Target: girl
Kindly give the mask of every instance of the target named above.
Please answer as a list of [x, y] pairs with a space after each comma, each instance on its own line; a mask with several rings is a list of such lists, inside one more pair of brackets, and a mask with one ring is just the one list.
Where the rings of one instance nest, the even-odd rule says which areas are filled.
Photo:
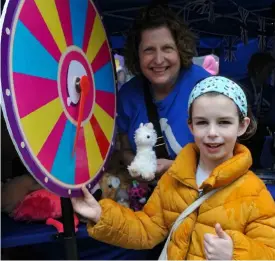
[[168, 246], [168, 259], [197, 259], [222, 260], [238, 259], [242, 260], [261, 259], [275, 259], [275, 204], [264, 184], [254, 173], [249, 170], [252, 161], [249, 149], [235, 142], [238, 137], [250, 136], [255, 130], [255, 124], [248, 110], [246, 97], [240, 86], [226, 78], [218, 76], [211, 76], [198, 83], [191, 92], [188, 104], [189, 116], [189, 128], [194, 136], [195, 142], [185, 146], [179, 154], [169, 170], [163, 175], [149, 200], [142, 211], [134, 212], [110, 200], [103, 200], [98, 203], [91, 195], [86, 188], [83, 188], [84, 198], [72, 199], [74, 210], [90, 220], [87, 226], [89, 235], [96, 239], [125, 248], [142, 249], [152, 248], [166, 238], [173, 224], [179, 215], [202, 194], [217, 188], [223, 187], [200, 205], [201, 206], [184, 220], [173, 233]]

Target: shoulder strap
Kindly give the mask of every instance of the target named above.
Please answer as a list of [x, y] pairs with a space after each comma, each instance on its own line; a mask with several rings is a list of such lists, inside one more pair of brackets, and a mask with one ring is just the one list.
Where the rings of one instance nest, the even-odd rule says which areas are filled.
[[157, 109], [154, 103], [153, 104], [153, 99], [151, 94], [149, 85], [145, 79], [144, 81], [143, 87], [144, 91], [144, 96], [147, 112], [148, 117], [149, 121], [153, 124], [157, 134], [157, 142], [155, 146], [155, 150], [157, 158], [164, 158], [168, 159], [170, 158], [167, 150], [164, 138], [162, 132], [159, 120], [159, 117]]
[[176, 230], [179, 225], [183, 222], [185, 218], [195, 211], [203, 202], [215, 193], [223, 188], [224, 187], [219, 187], [221, 188], [214, 189], [199, 198], [184, 210], [176, 220], [173, 225], [170, 231], [169, 235], [167, 239], [164, 247], [159, 257], [159, 260], [167, 260], [167, 252], [168, 244], [169, 244], [172, 233]]

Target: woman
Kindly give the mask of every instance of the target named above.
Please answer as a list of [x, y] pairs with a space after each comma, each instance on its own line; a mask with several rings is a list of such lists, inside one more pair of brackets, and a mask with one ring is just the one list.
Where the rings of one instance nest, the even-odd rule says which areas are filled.
[[125, 85], [126, 79], [126, 74], [125, 70], [121, 67], [118, 67], [117, 70], [117, 79], [118, 89], [119, 91], [121, 87], [124, 83]]
[[168, 169], [178, 153], [185, 145], [193, 140], [192, 136], [187, 125], [187, 101], [193, 86], [199, 81], [210, 74], [201, 67], [191, 63], [196, 51], [196, 44], [194, 35], [188, 29], [171, 11], [166, 8], [159, 6], [147, 9], [143, 12], [141, 16], [135, 23], [128, 37], [125, 50], [125, 58], [126, 66], [135, 77], [121, 87], [118, 97], [118, 124], [123, 160], [125, 165], [129, 165], [133, 159], [135, 154], [136, 148], [134, 140], [134, 133], [140, 124], [149, 122], [144, 97], [144, 86], [150, 89], [154, 103], [157, 108], [159, 119], [169, 156], [169, 158], [158, 158], [157, 174], [161, 175]]

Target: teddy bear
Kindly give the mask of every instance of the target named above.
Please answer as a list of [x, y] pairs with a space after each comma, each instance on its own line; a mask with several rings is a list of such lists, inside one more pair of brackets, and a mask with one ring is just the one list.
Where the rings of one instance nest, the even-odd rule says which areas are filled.
[[102, 191], [102, 195], [101, 198], [104, 199], [104, 198], [115, 199], [116, 194], [118, 189], [120, 185], [120, 179], [117, 177], [108, 172], [104, 172], [99, 184]]

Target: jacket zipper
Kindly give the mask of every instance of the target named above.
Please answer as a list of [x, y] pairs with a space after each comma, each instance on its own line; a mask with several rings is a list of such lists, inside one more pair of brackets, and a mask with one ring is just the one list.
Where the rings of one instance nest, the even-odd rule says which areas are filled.
[[[190, 249], [191, 241], [192, 234], [194, 230], [197, 218], [198, 218], [198, 214], [200, 207], [198, 207], [195, 212], [197, 215], [197, 217], [195, 221], [189, 237], [188, 242], [188, 247], [186, 253], [185, 259], [186, 259]], [[203, 190], [201, 191], [199, 191], [199, 195], [197, 199], [199, 199], [202, 195], [203, 197], [204, 192]]]
[[[188, 242], [188, 246], [187, 251], [185, 256], [185, 260], [189, 252], [190, 248], [192, 233], [193, 233], [196, 221], [195, 221], [189, 237]], [[202, 195], [203, 197], [204, 191], [205, 190], [199, 191], [197, 190], [193, 187], [189, 185], [185, 184], [184, 185], [192, 189], [197, 191], [199, 194], [198, 198], [196, 200], [200, 198]], [[198, 213], [200, 206], [195, 212], [197, 215], [198, 218]]]

